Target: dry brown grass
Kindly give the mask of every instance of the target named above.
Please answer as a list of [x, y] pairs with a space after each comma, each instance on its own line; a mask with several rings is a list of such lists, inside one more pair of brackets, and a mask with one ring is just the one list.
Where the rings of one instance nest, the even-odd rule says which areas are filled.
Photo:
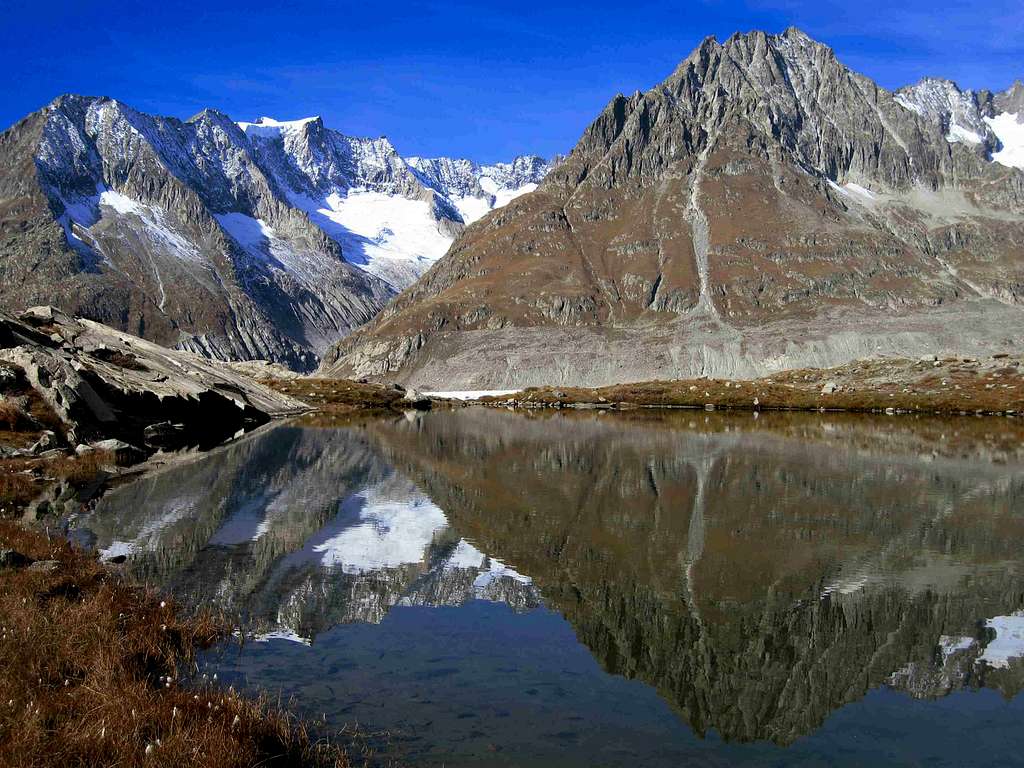
[[23, 430], [32, 425], [27, 415], [23, 410], [12, 403], [4, 401], [0, 403], [0, 427], [7, 431], [16, 432]]
[[0, 459], [0, 518], [15, 516], [42, 492], [49, 481], [60, 480], [69, 483], [77, 489], [107, 476], [106, 471], [114, 466], [114, 455], [107, 451], [92, 451], [82, 455], [69, 455], [46, 458], [39, 457]]
[[364, 383], [342, 379], [301, 378], [299, 379], [268, 379], [261, 382], [270, 388], [293, 397], [322, 412], [342, 413], [364, 410], [388, 410], [398, 406], [405, 393], [380, 384]]
[[223, 637], [225, 625], [206, 614], [188, 618], [157, 594], [129, 586], [86, 553], [10, 522], [0, 522], [0, 547], [11, 547], [37, 560], [56, 560], [60, 568], [50, 573], [22, 568], [0, 569], [0, 766], [27, 768], [50, 766], [209, 766], [346, 766], [349, 762], [339, 750], [313, 741], [302, 724], [263, 701], [251, 701], [232, 691], [209, 685], [184, 685], [180, 677], [195, 668], [196, 652]]
[[[1024, 412], [1024, 370], [1018, 361], [1006, 366], [1000, 360], [968, 361], [949, 359], [938, 363], [904, 360], [859, 361], [838, 368], [793, 370], [754, 380], [702, 379], [630, 383], [594, 389], [578, 388], [532, 388], [507, 397], [485, 399], [498, 404], [511, 401], [528, 406], [564, 407], [580, 404], [594, 404], [622, 407], [658, 406], [700, 408], [712, 405], [716, 408], [772, 410], [839, 410], [861, 412], [892, 410], [896, 411], [951, 414], [976, 413]], [[823, 393], [823, 384], [835, 382], [839, 386], [835, 392]]]

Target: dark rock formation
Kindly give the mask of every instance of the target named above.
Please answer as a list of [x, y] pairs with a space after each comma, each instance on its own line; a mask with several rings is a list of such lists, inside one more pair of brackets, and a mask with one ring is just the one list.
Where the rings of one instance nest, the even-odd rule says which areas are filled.
[[214, 445], [243, 429], [263, 423], [273, 417], [303, 412], [307, 406], [266, 388], [229, 367], [188, 352], [170, 350], [88, 320], [74, 319], [51, 307], [35, 307], [16, 318], [0, 313], [0, 360], [17, 367], [65, 426], [63, 438], [69, 447], [104, 439], [119, 439], [137, 447], [150, 443], [167, 447], [185, 444]]

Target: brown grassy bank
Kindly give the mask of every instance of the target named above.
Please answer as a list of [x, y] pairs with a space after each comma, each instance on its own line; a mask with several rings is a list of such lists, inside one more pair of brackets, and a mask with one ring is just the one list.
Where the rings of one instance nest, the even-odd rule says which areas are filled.
[[90, 556], [66, 543], [9, 521], [0, 521], [0, 550], [10, 548], [38, 562], [0, 566], [0, 767], [99, 766], [349, 766], [341, 750], [313, 741], [302, 724], [263, 701], [254, 701], [211, 684], [184, 685], [180, 677], [194, 669], [196, 653], [225, 636], [226, 626], [206, 614], [188, 618], [156, 593], [131, 586]]
[[881, 359], [858, 361], [837, 368], [792, 370], [754, 380], [700, 379], [633, 383], [591, 389], [558, 387], [533, 388], [505, 397], [487, 399], [488, 404], [521, 407], [666, 407], [804, 410], [840, 410], [858, 412], [894, 411], [949, 414], [986, 413], [1024, 413], [1024, 367], [1020, 358], [1001, 357], [984, 360], [953, 358], [934, 360]]
[[403, 391], [381, 384], [357, 382], [349, 380], [302, 377], [287, 379], [260, 379], [261, 383], [272, 389], [295, 398], [322, 412], [349, 413], [360, 411], [390, 410], [401, 406], [404, 395]]

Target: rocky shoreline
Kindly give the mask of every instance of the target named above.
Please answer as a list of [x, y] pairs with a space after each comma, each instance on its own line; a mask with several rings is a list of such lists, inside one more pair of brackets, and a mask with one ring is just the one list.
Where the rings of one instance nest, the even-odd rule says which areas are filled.
[[1016, 417], [1024, 415], [1024, 357], [998, 354], [987, 358], [927, 356], [917, 360], [902, 358], [880, 358], [860, 360], [835, 368], [790, 370], [752, 380], [703, 378], [632, 383], [596, 388], [547, 387], [529, 388], [510, 395], [482, 398], [482, 405], [518, 409], [566, 408], [612, 410], [643, 408], [663, 408], [813, 411], [839, 411], [888, 414], [927, 413], [950, 415], [990, 415]]

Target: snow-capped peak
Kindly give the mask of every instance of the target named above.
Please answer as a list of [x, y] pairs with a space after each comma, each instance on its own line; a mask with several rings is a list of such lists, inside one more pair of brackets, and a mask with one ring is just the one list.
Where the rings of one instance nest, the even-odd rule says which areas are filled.
[[961, 143], [977, 145], [990, 143], [991, 137], [985, 122], [978, 94], [970, 90], [961, 90], [954, 81], [938, 78], [924, 78], [915, 85], [899, 89], [894, 96], [897, 103], [939, 126], [949, 143]]
[[524, 155], [516, 158], [511, 162], [481, 165], [466, 159], [441, 157], [435, 158], [410, 157], [405, 160], [425, 184], [450, 201], [458, 211], [466, 224], [472, 223], [490, 211], [505, 205], [515, 198], [534, 190], [554, 165], [536, 155]]
[[253, 122], [241, 122], [237, 123], [240, 129], [248, 135], [274, 136], [279, 135], [284, 131], [290, 131], [299, 130], [309, 123], [319, 120], [319, 116], [315, 116], [286, 121], [280, 121], [270, 117], [264, 116]]

